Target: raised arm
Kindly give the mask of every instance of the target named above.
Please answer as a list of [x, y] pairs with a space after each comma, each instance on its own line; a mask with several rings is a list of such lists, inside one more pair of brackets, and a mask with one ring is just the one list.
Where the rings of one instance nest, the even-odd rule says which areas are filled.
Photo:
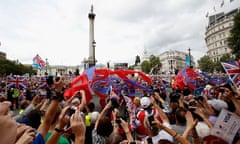
[[68, 106], [63, 109], [62, 110], [60, 115], [59, 116], [58, 121], [54, 130], [52, 134], [49, 139], [48, 138], [47, 144], [53, 144], [58, 143], [60, 137], [63, 133], [64, 132], [64, 128], [67, 124], [69, 121], [69, 117], [67, 116], [66, 115], [69, 108], [69, 106]]
[[55, 89], [51, 91], [51, 95], [52, 99], [48, 108], [46, 112], [44, 121], [41, 124], [38, 129], [38, 132], [44, 137], [45, 137], [49, 129], [54, 117], [55, 116], [57, 111], [56, 112], [56, 108], [57, 108], [59, 104], [59, 100], [62, 96], [63, 92], [62, 91], [63, 85], [64, 87], [64, 83], [61, 77], [60, 79], [57, 83], [54, 79], [54, 87]]
[[157, 127], [167, 132], [168, 133], [176, 140], [180, 143], [183, 144], [190, 144], [190, 143], [186, 138], [179, 134], [174, 130], [169, 128], [166, 126], [162, 124], [156, 119], [155, 119], [153, 123], [157, 125]]
[[80, 90], [81, 95], [82, 99], [81, 97], [81, 103], [79, 107], [80, 111], [83, 110], [86, 105], [87, 101], [86, 103], [86, 95], [84, 90]]
[[95, 123], [94, 129], [95, 128], [96, 129], [98, 127], [99, 121], [105, 114], [106, 113], [108, 109], [110, 109], [112, 105], [111, 101], [110, 100], [100, 113]]
[[169, 123], [169, 120], [167, 116], [163, 111], [157, 104], [154, 98], [152, 96], [151, 99], [153, 105], [156, 109], [158, 111], [159, 115], [160, 116], [162, 121], [168, 123]]

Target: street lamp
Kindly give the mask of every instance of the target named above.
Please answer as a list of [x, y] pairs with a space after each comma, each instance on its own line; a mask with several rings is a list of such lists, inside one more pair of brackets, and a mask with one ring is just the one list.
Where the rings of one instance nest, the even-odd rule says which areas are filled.
[[85, 57], [83, 60], [84, 70], [88, 69], [87, 68], [87, 65], [88, 61]]
[[96, 43], [94, 39], [92, 43], [93, 51], [93, 63], [94, 67], [96, 63], [95, 55], [95, 51]]
[[48, 70], [47, 72], [48, 66], [48, 59], [46, 57], [45, 61], [46, 59], [46, 68], [45, 75], [48, 75]]
[[191, 67], [191, 49], [190, 48], [188, 49], [189, 53], [189, 63], [190, 63], [189, 67]]

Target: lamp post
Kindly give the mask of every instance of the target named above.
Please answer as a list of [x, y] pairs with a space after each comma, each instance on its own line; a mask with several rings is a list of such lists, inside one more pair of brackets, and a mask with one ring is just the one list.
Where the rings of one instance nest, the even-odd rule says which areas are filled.
[[173, 72], [173, 60], [171, 58], [170, 63], [170, 70], [171, 68], [170, 74], [174, 73]]
[[85, 57], [83, 60], [84, 71], [85, 70], [87, 69], [87, 65], [88, 61]]
[[191, 49], [190, 48], [188, 49], [189, 53], [189, 63], [190, 63], [189, 67], [191, 67]]
[[93, 53], [93, 65], [94, 67], [96, 63], [95, 52], [96, 43], [94, 39], [92, 43]]
[[45, 59], [46, 63], [46, 68], [45, 75], [48, 75], [48, 69], [47, 71], [48, 67], [48, 59], [47, 58]]

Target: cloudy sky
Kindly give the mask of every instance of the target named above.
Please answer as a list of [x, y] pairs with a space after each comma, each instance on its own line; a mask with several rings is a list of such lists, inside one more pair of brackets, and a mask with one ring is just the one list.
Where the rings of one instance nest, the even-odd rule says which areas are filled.
[[33, 57], [38, 53], [45, 61], [46, 57], [51, 65], [80, 65], [84, 58], [88, 58], [89, 23], [88, 16], [91, 4], [94, 3], [94, 12], [96, 13], [95, 24], [96, 58], [98, 62], [104, 64], [109, 61], [110, 63], [125, 62], [134, 63], [136, 54], [142, 57], [144, 49], [145, 48], [149, 54], [157, 55], [167, 50], [178, 50], [188, 52], [187, 48], [191, 48], [191, 52], [195, 59], [195, 61], [204, 55], [207, 49], [204, 40], [204, 33], [208, 20], [205, 16], [208, 11], [210, 15], [224, 11], [226, 12], [232, 9], [240, 6], [240, 0], [235, 0], [231, 3], [227, 0], [224, 1], [224, 7], [219, 7], [223, 0], [0, 0], [0, 43], [1, 41], [0, 51], [7, 53], [7, 58], [13, 60], [18, 60], [24, 64], [32, 64]]

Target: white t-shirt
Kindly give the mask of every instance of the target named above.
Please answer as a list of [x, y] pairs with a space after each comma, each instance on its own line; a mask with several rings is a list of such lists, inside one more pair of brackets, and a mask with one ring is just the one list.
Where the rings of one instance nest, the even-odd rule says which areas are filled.
[[[158, 134], [159, 135], [157, 135], [153, 137], [152, 136], [152, 140], [153, 144], [158, 144], [158, 141], [161, 140], [165, 139], [170, 141], [173, 142], [173, 138], [169, 133], [164, 130], [160, 130]], [[171, 125], [169, 123], [163, 122], [163, 125], [171, 129]], [[146, 140], [150, 137], [146, 136], [142, 142], [142, 144], [144, 144], [145, 139]]]

